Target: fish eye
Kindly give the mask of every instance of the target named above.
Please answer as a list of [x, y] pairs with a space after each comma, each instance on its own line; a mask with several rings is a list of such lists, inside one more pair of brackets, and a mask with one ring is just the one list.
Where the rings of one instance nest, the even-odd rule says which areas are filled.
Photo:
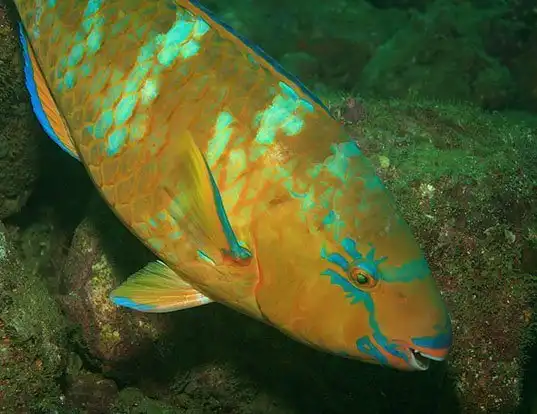
[[350, 280], [357, 288], [371, 288], [375, 286], [377, 282], [375, 278], [369, 273], [365, 270], [359, 267], [354, 267], [350, 270], [349, 275]]

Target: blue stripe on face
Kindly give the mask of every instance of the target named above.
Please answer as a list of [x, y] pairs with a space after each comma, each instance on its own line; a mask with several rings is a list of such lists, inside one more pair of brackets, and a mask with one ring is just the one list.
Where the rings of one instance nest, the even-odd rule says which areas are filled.
[[450, 347], [452, 343], [452, 339], [451, 335], [447, 334], [441, 334], [437, 336], [428, 337], [412, 338], [413, 344], [417, 346], [422, 348], [437, 349], [446, 349]]
[[368, 336], [365, 336], [358, 339], [356, 343], [356, 348], [361, 352], [366, 355], [368, 355], [379, 362], [380, 364], [384, 365], [388, 365], [388, 360], [372, 342]]
[[445, 327], [437, 328], [440, 332], [437, 336], [417, 337], [411, 339], [414, 345], [421, 348], [425, 348], [437, 350], [441, 350], [450, 348], [453, 340], [452, 336], [451, 321], [448, 316]]
[[[350, 300], [351, 305], [363, 304], [369, 316], [368, 321], [372, 332], [372, 336], [364, 336], [359, 338], [356, 343], [356, 348], [362, 353], [370, 357], [383, 365], [389, 365], [388, 357], [382, 351], [408, 363], [408, 355], [399, 344], [390, 341], [390, 339], [383, 334], [376, 317], [375, 304], [370, 294], [366, 291], [360, 289], [351, 283], [345, 275], [351, 267], [358, 267], [365, 270], [373, 277], [377, 277], [378, 270], [377, 266], [387, 260], [387, 257], [375, 258], [376, 249], [370, 245], [368, 251], [363, 256], [358, 250], [358, 244], [353, 238], [344, 238], [340, 243], [345, 253], [353, 259], [351, 264], [342, 254], [336, 253], [328, 253], [323, 247], [321, 250], [321, 257], [333, 264], [337, 265], [340, 269], [336, 270], [332, 269], [326, 269], [321, 275], [329, 277], [330, 281], [333, 285], [339, 286], [345, 293], [345, 297]], [[425, 344], [428, 338], [421, 338]]]
[[349, 271], [349, 264], [347, 260], [341, 255], [337, 253], [332, 253], [327, 256], [326, 259], [330, 262], [337, 265], [345, 271]]

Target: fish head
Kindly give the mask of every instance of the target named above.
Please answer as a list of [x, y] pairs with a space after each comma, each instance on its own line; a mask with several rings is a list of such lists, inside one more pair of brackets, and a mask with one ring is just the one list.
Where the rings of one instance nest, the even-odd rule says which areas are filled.
[[256, 237], [259, 272], [259, 282], [256, 294], [260, 310], [269, 321], [291, 337], [319, 349], [345, 357], [410, 371], [427, 370], [430, 360], [442, 361], [447, 355], [452, 342], [451, 322], [448, 312], [424, 255], [410, 229], [399, 213], [394, 201], [363, 155], [354, 154], [355, 159], [347, 159], [346, 176], [335, 177], [331, 174], [319, 174], [306, 197], [312, 198], [307, 202], [299, 198], [270, 210], [257, 226]]

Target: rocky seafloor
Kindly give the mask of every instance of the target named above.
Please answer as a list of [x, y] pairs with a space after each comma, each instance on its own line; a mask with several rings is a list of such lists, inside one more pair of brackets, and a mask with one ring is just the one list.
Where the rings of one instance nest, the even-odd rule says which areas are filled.
[[[0, 2], [0, 322], [0, 412], [11, 413], [335, 413], [528, 413], [537, 411], [536, 295], [537, 291], [537, 152], [536, 79], [529, 75], [537, 60], [528, 58], [537, 38], [535, 15], [527, 13], [528, 2], [514, 2], [502, 9], [504, 2], [335, 1], [313, 10], [303, 1], [265, 3], [254, 11], [245, 0], [234, 0], [217, 9], [222, 16], [249, 35], [313, 86], [371, 159], [421, 242], [452, 314], [455, 342], [450, 359], [426, 372], [404, 373], [326, 355], [293, 342], [279, 332], [216, 304], [165, 315], [147, 315], [116, 308], [106, 299], [109, 291], [153, 256], [122, 226], [97, 195], [82, 166], [61, 151], [44, 135], [33, 116], [23, 84], [20, 54], [12, 17]], [[279, 29], [258, 23], [269, 16], [278, 18]]]

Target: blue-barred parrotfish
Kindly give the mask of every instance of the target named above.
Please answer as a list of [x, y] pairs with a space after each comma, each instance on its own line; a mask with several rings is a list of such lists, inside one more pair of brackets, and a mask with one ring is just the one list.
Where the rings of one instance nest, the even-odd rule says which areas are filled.
[[218, 302], [276, 328], [300, 342], [326, 352], [404, 370], [425, 370], [431, 360], [444, 360], [451, 346], [452, 334], [449, 314], [423, 253], [393, 199], [358, 146], [319, 98], [255, 45], [245, 39], [194, 0], [17, 0], [26, 82], [34, 111], [45, 132], [64, 150], [83, 164], [97, 189], [123, 224], [159, 258], [133, 275], [109, 294], [114, 304], [144, 312], [167, 312]]

